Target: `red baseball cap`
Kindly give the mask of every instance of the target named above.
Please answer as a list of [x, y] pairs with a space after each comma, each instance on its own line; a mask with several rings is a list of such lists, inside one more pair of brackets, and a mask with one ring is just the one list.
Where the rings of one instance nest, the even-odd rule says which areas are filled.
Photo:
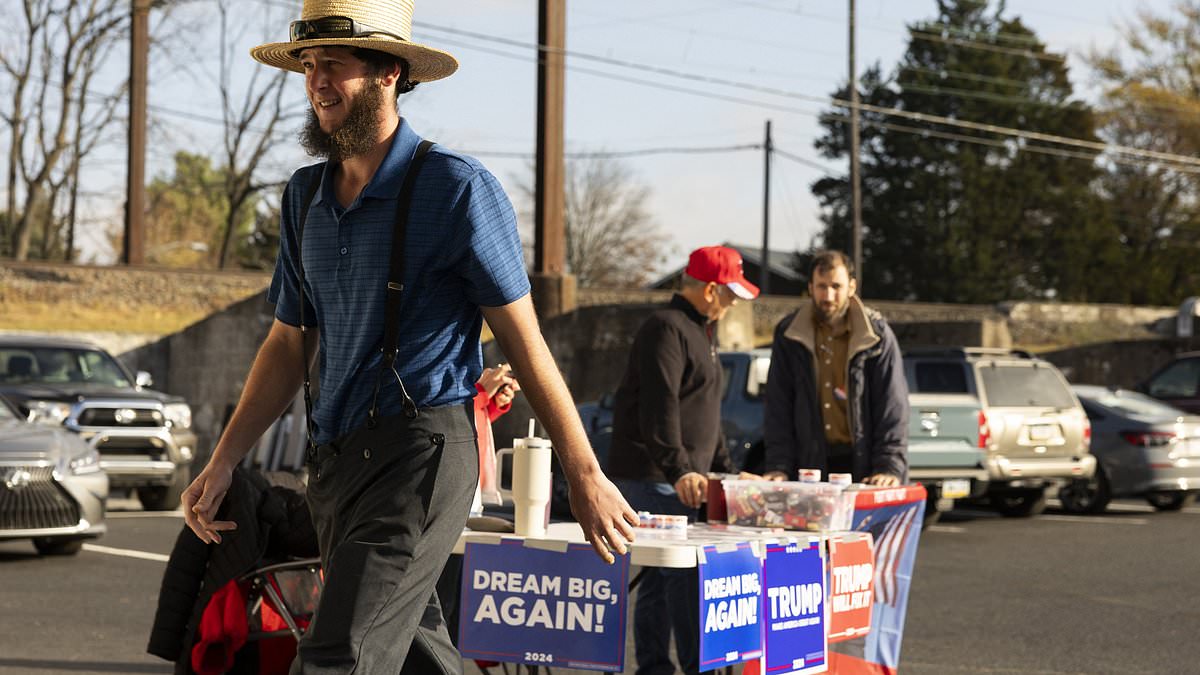
[[759, 288], [747, 281], [744, 275], [741, 255], [734, 249], [722, 246], [710, 246], [697, 249], [691, 253], [685, 274], [704, 283], [713, 282], [723, 284], [729, 288], [741, 299], [752, 300], [758, 296]]

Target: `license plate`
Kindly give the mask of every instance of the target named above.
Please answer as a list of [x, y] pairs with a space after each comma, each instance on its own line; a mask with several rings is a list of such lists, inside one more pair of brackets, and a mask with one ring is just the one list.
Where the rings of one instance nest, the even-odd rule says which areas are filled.
[[1029, 428], [1029, 435], [1031, 440], [1036, 441], [1042, 441], [1050, 439], [1056, 435], [1057, 429], [1055, 425], [1034, 425]]
[[943, 481], [941, 487], [941, 497], [950, 499], [963, 498], [969, 496], [971, 489], [970, 481], [965, 479], [953, 479]]

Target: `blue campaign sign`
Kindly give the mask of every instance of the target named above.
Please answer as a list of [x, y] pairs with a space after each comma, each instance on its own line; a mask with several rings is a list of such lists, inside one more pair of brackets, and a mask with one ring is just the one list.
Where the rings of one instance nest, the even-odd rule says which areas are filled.
[[619, 556], [613, 565], [605, 564], [588, 544], [572, 545], [564, 552], [527, 547], [522, 540], [508, 539], [498, 543], [466, 543], [460, 609], [459, 649], [465, 657], [505, 662], [616, 672], [623, 671], [626, 606], [629, 568], [629, 556]]
[[735, 545], [708, 545], [701, 547], [699, 556], [700, 610], [699, 670], [704, 671], [760, 657], [762, 653], [762, 640], [759, 613], [761, 590], [760, 577], [762, 569], [762, 561], [750, 543], [743, 542]]
[[784, 673], [818, 673], [827, 671], [827, 645], [825, 632], [824, 583], [824, 564], [819, 540], [815, 539], [799, 543], [767, 545], [763, 568], [763, 589], [762, 603], [765, 626], [765, 674], [780, 675]]

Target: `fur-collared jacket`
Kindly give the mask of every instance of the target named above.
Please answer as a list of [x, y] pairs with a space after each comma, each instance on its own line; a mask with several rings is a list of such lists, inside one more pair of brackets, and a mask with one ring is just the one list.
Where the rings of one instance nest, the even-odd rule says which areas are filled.
[[[846, 318], [851, 322], [847, 356], [847, 380], [848, 416], [852, 440], [852, 470], [855, 481], [877, 473], [891, 474], [907, 481], [907, 430], [909, 414], [908, 393], [901, 353], [895, 336], [883, 316], [851, 296]], [[780, 471], [794, 481], [799, 468], [820, 468], [826, 466], [828, 447], [824, 432], [816, 379], [814, 309], [811, 299], [806, 299], [797, 311], [784, 318], [775, 330], [766, 394], [765, 419], [765, 472]]]

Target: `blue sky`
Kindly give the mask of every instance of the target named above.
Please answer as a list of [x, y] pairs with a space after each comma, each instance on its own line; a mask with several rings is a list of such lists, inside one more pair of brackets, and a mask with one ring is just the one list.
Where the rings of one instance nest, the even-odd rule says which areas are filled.
[[[761, 142], [765, 119], [772, 119], [777, 147], [840, 172], [846, 168], [818, 157], [812, 148], [821, 104], [662, 75], [655, 68], [816, 96], [827, 96], [846, 78], [847, 2], [830, 0], [569, 0], [567, 50], [644, 66], [639, 69], [568, 58], [566, 137], [569, 151], [622, 151], [669, 147], [719, 147]], [[402, 114], [425, 136], [464, 151], [478, 153], [520, 203], [518, 184], [527, 172], [527, 160], [490, 154], [534, 152], [536, 0], [426, 0], [416, 3], [414, 40], [452, 51], [461, 61], [460, 71], [448, 80], [427, 84], [402, 101]], [[761, 150], [712, 154], [638, 156], [623, 160], [652, 191], [651, 205], [656, 223], [670, 237], [674, 257], [681, 260], [694, 247], [725, 240], [757, 245], [761, 242], [763, 164]], [[1107, 47], [1118, 39], [1114, 26], [1143, 7], [1162, 12], [1170, 9], [1171, 0], [1009, 0], [1007, 14], [1021, 16], [1053, 50], [1067, 52], [1074, 83], [1085, 98], [1094, 98], [1094, 87], [1079, 57], [1092, 46]], [[775, 160], [772, 183], [771, 246], [778, 249], [805, 247], [821, 225], [809, 187], [822, 171], [783, 159]], [[878, 60], [889, 70], [906, 48], [905, 24], [932, 17], [935, 0], [858, 0], [859, 70]], [[150, 154], [151, 172], [168, 170], [171, 153], [184, 146], [216, 146], [220, 127], [160, 112]], [[214, 94], [166, 65], [153, 66], [150, 103], [165, 108], [219, 117]], [[282, 39], [299, 3], [285, 0], [251, 0], [238, 8], [246, 10], [245, 46]], [[278, 172], [307, 162], [299, 151], [289, 150], [272, 159]], [[302, 78], [295, 76], [287, 96], [303, 107]], [[208, 13], [203, 2], [178, 8], [183, 17]], [[522, 48], [450, 31], [481, 34], [532, 46]], [[261, 67], [245, 55], [241, 77]], [[738, 98], [748, 102], [717, 100], [681, 90]], [[193, 52], [198, 62], [216, 62], [211, 52]], [[114, 190], [123, 191], [122, 176], [111, 175]]]

